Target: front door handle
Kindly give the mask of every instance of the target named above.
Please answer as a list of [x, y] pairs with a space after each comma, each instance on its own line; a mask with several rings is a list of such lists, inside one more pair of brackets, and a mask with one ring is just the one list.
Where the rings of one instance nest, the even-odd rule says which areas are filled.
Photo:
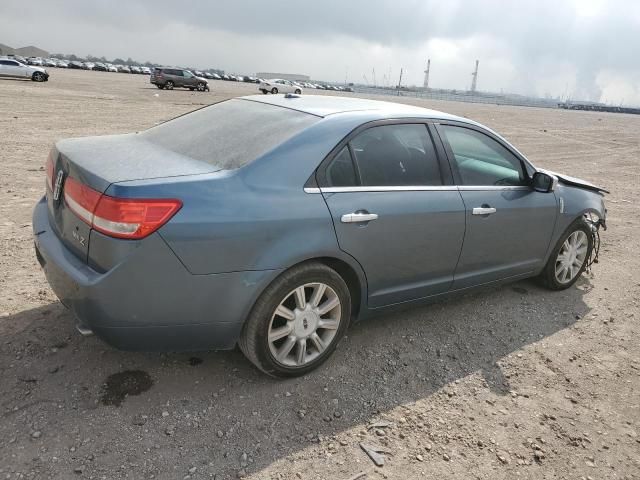
[[355, 212], [343, 215], [342, 214], [341, 221], [343, 223], [360, 223], [369, 222], [378, 219], [378, 214], [359, 212]]
[[485, 206], [481, 207], [474, 207], [472, 213], [474, 215], [487, 215], [492, 214], [496, 212], [496, 208]]

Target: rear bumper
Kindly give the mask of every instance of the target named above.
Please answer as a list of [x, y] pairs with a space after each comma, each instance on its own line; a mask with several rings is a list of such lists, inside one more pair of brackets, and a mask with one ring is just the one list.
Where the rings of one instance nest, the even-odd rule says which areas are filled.
[[68, 250], [53, 231], [49, 223], [46, 203], [43, 198], [34, 208], [33, 225], [36, 254], [51, 287], [62, 303], [74, 313], [80, 330], [89, 330], [108, 343], [120, 349], [150, 351], [176, 351], [222, 349], [233, 348], [240, 334], [244, 321], [257, 297], [279, 272], [274, 270], [224, 273], [208, 275], [194, 275], [189, 273], [157, 232], [147, 238], [123, 260], [105, 273], [95, 271]]

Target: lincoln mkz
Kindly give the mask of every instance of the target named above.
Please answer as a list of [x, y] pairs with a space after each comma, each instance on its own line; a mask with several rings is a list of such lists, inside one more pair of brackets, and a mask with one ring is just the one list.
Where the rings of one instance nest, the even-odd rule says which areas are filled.
[[293, 377], [314, 369], [329, 357], [351, 322], [400, 306], [423, 303], [478, 287], [535, 276], [552, 291], [570, 287], [597, 257], [600, 227], [605, 225], [604, 189], [581, 180], [537, 168], [501, 136], [469, 119], [411, 106], [360, 99], [319, 96], [259, 95], [222, 101], [138, 133], [62, 140], [51, 150], [46, 166], [46, 194], [34, 208], [33, 225], [37, 257], [53, 290], [75, 317], [80, 333], [93, 333], [116, 348], [135, 350], [196, 350], [241, 348], [249, 360], [267, 374]]

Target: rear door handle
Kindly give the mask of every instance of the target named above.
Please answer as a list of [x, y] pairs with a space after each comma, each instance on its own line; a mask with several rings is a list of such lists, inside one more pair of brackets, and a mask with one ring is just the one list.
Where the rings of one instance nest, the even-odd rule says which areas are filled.
[[472, 213], [474, 215], [487, 215], [492, 214], [496, 212], [496, 208], [490, 207], [474, 207]]
[[370, 213], [359, 213], [356, 212], [342, 215], [341, 220], [342, 223], [360, 223], [369, 222], [378, 219], [378, 215]]

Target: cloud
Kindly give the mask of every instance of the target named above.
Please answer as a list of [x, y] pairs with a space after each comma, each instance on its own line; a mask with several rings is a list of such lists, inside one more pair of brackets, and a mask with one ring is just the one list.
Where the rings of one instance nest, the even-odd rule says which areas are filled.
[[0, 42], [17, 45], [36, 44], [51, 51], [137, 58], [156, 62], [220, 68], [239, 73], [252, 73], [263, 70], [307, 73], [318, 79], [362, 81], [365, 74], [370, 83], [375, 69], [377, 83], [396, 83], [400, 67], [404, 67], [406, 83], [421, 85], [426, 58], [432, 58], [431, 86], [468, 89], [474, 61], [480, 59], [479, 89], [559, 96], [619, 102], [623, 95], [628, 102], [640, 103], [640, 98], [631, 93], [640, 90], [640, 43], [636, 38], [640, 27], [640, 2], [620, 0], [481, 0], [326, 0], [320, 2], [236, 0], [232, 2], [135, 0], [125, 2], [73, 0], [4, 0], [0, 6]]

